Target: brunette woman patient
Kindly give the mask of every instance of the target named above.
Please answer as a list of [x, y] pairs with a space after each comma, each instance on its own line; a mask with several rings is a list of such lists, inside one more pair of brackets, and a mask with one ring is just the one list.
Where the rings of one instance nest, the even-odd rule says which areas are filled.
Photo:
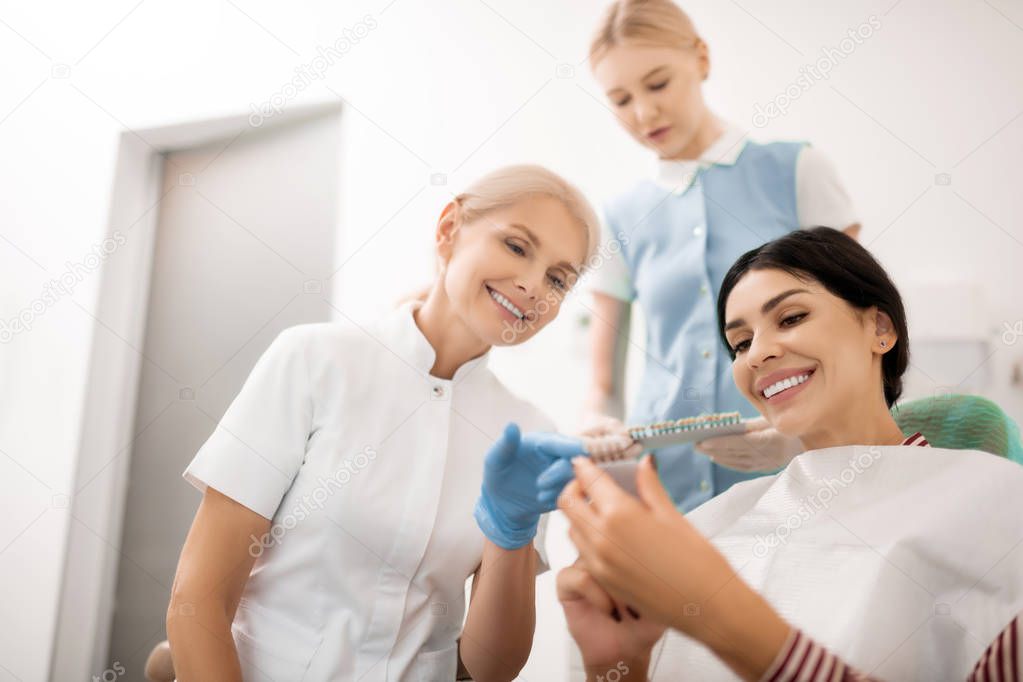
[[[1019, 679], [1019, 615], [1023, 607], [1023, 467], [1004, 458], [974, 450], [930, 448], [924, 433], [902, 434], [889, 410], [901, 394], [909, 353], [906, 317], [898, 291], [877, 261], [851, 237], [825, 227], [795, 232], [746, 253], [727, 271], [718, 300], [718, 329], [731, 357], [735, 386], [780, 433], [799, 438], [808, 449], [775, 475], [739, 484], [685, 516], [678, 512], [658, 479], [649, 455], [639, 464], [637, 497], [630, 496], [585, 458], [574, 459], [575, 478], [558, 498], [580, 559], [558, 575], [558, 588], [570, 631], [580, 647], [589, 680], [599, 679], [615, 666], [622, 679], [848, 680], [853, 679], [920, 680]], [[561, 484], [547, 476], [545, 496]]]

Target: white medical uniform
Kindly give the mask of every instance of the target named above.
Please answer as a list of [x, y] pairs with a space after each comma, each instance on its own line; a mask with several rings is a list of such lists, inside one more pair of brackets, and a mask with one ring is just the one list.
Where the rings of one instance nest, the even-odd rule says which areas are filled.
[[[555, 430], [547, 416], [506, 389], [486, 366], [489, 353], [461, 366], [450, 381], [429, 375], [436, 353], [415, 323], [412, 312], [422, 303], [410, 302], [366, 328], [340, 323], [304, 324], [283, 331], [261, 357], [218, 426], [183, 474], [200, 491], [210, 486], [272, 521], [271, 534], [254, 540], [251, 551], [258, 556], [239, 605], [232, 629], [245, 680], [300, 680], [455, 680], [457, 642], [465, 612], [464, 583], [480, 564], [484, 540], [472, 513], [480, 489], [484, 454], [510, 420], [526, 430]], [[543, 522], [536, 543], [544, 571]]]

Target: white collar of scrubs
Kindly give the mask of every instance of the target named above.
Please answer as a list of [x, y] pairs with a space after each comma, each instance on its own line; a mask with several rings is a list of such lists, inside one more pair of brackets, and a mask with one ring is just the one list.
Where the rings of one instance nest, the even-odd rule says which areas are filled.
[[674, 160], [657, 159], [654, 180], [660, 185], [678, 194], [685, 192], [693, 183], [699, 170], [715, 165], [734, 165], [747, 142], [748, 133], [732, 124], [727, 124], [723, 133], [696, 159]]
[[[399, 346], [391, 349], [406, 362], [422, 373], [429, 381], [445, 381], [429, 374], [436, 360], [436, 352], [416, 323], [413, 313], [423, 305], [422, 300], [412, 300], [401, 304], [394, 312], [392, 320], [397, 328], [396, 340]], [[490, 350], [483, 354], [464, 363], [457, 369], [451, 380], [454, 384], [459, 382], [481, 364], [485, 367], [489, 362]]]

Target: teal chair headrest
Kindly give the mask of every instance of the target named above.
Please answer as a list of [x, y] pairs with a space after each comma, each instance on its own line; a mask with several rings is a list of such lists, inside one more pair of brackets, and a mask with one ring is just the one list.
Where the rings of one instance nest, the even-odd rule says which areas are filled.
[[1018, 426], [998, 405], [983, 397], [972, 395], [949, 395], [919, 399], [892, 407], [892, 415], [905, 435], [921, 432], [932, 446], [953, 449], [975, 449], [999, 455], [1023, 464], [1023, 447]]

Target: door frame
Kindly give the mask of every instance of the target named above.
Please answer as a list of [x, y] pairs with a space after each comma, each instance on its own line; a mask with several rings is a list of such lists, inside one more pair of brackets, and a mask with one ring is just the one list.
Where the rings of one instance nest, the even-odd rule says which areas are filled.
[[[164, 157], [167, 153], [223, 141], [225, 146], [253, 128], [270, 129], [344, 112], [341, 102], [334, 100], [289, 108], [269, 118], [260, 117], [258, 127], [251, 122], [249, 113], [191, 121], [143, 129], [124, 129], [119, 138], [105, 238], [113, 239], [118, 231], [132, 230], [132, 238], [123, 242], [116, 257], [106, 258], [101, 267], [77, 451], [73, 461], [73, 490], [60, 584], [55, 631], [51, 651], [48, 679], [76, 679], [103, 671], [111, 662], [106, 661], [112, 624], [125, 501], [133, 441], [135, 406], [138, 398], [155, 242], [163, 182]], [[86, 505], [76, 493], [89, 484], [89, 499], [102, 501]]]

